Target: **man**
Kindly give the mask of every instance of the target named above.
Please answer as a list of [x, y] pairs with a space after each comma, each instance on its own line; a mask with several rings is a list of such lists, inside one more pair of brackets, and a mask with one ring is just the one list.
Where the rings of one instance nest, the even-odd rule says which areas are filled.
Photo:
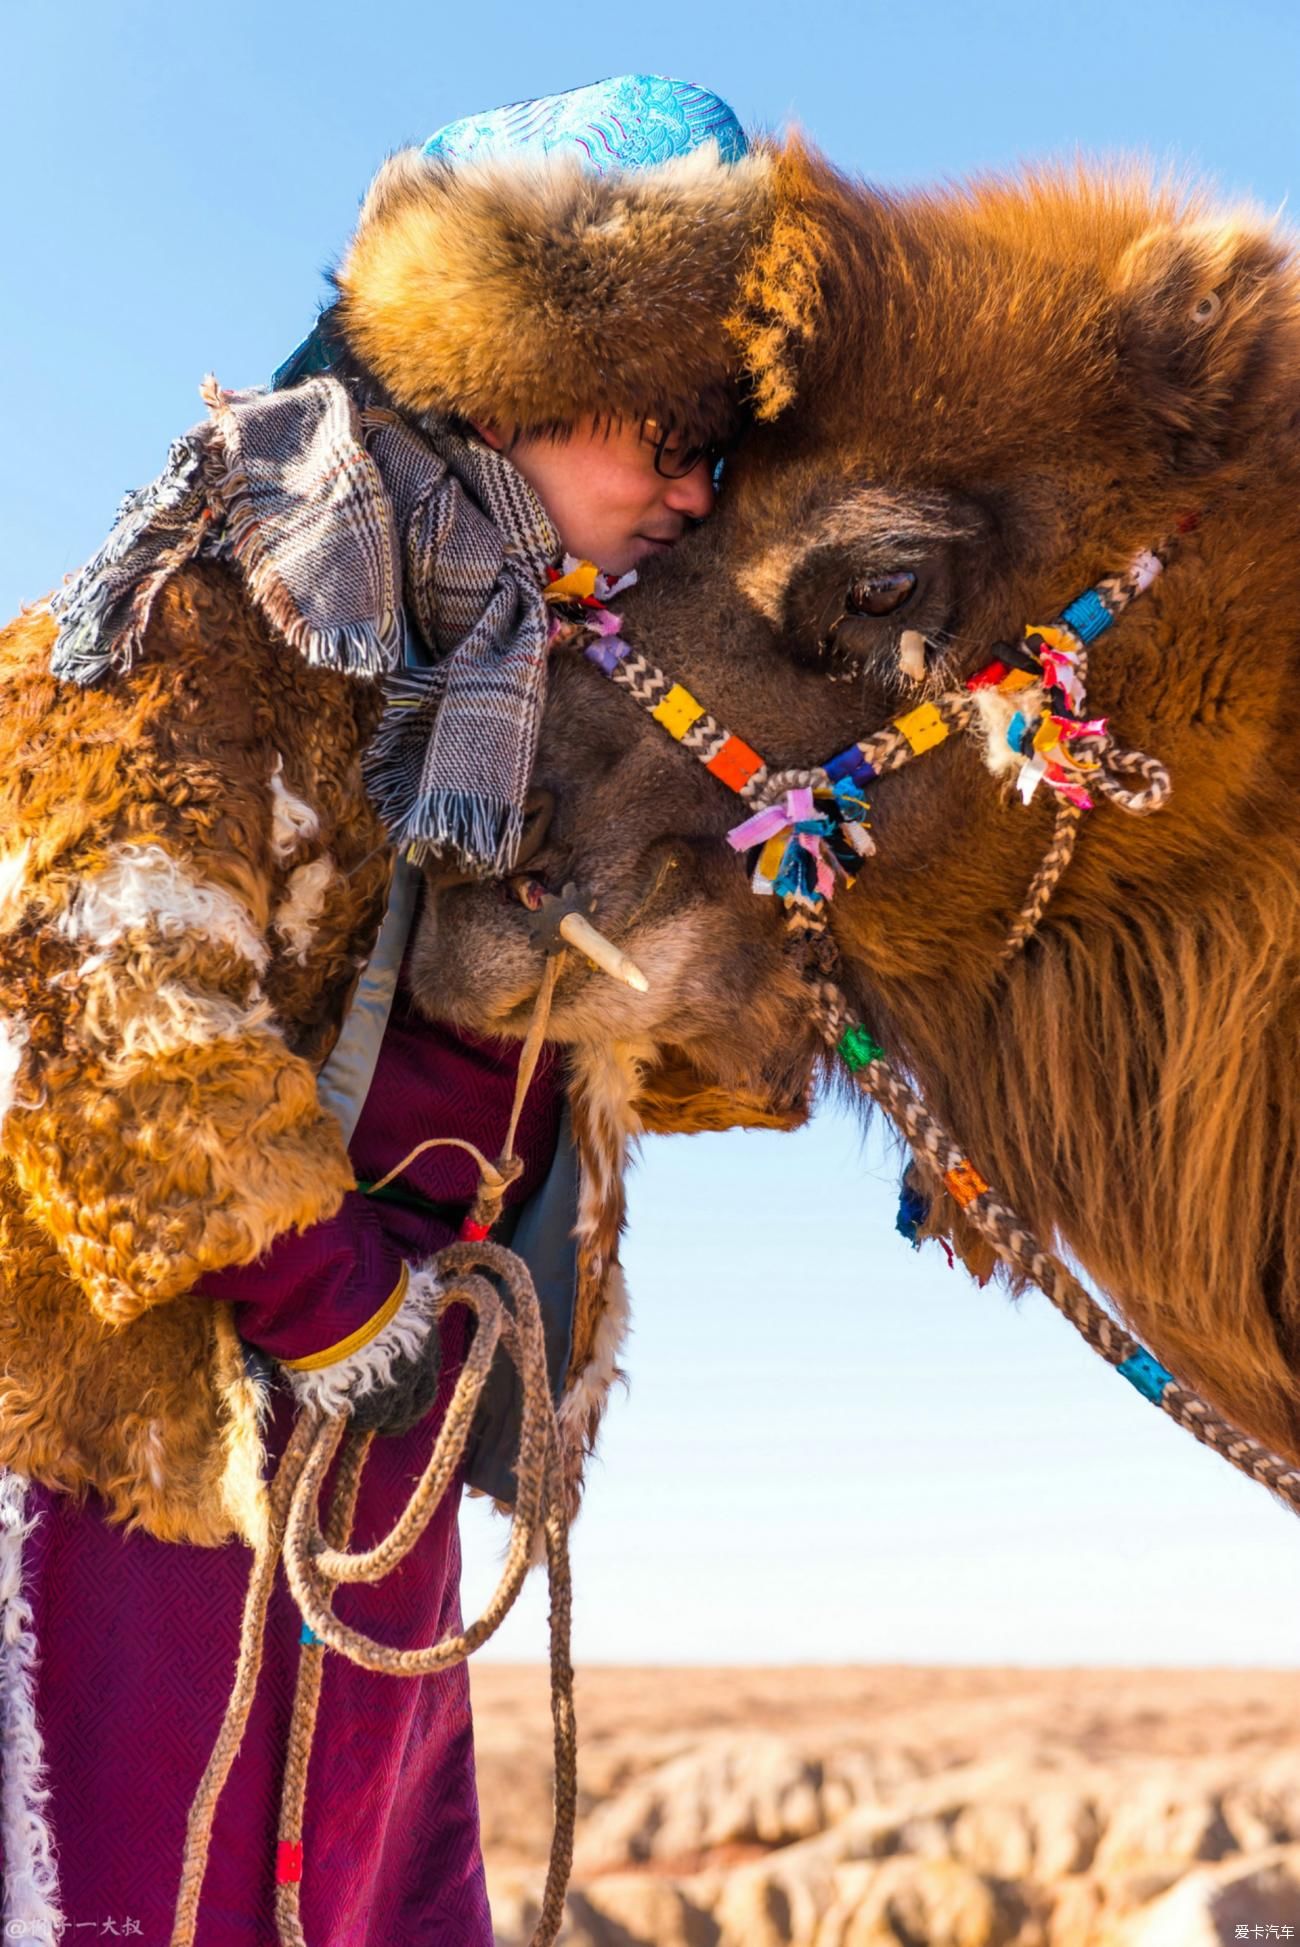
[[[296, 1396], [378, 1428], [356, 1513], [358, 1546], [386, 1533], [427, 1457], [464, 1349], [462, 1311], [437, 1319], [432, 1253], [455, 1236], [476, 1187], [463, 1153], [429, 1150], [381, 1197], [365, 1193], [424, 1135], [457, 1135], [496, 1155], [514, 1083], [515, 1054], [438, 1028], [416, 1009], [402, 966], [420, 888], [417, 867], [503, 873], [517, 866], [544, 684], [548, 583], [569, 553], [616, 577], [675, 544], [712, 506], [715, 457], [738, 419], [724, 324], [766, 209], [765, 173], [723, 103], [688, 84], [632, 77], [455, 126], [381, 171], [336, 279], [337, 300], [268, 394], [207, 393], [214, 417], [175, 446], [166, 474], [127, 503], [107, 547], [53, 604], [0, 633], [4, 796], [0, 912], [12, 945], [0, 972], [1, 1238], [6, 1409], [0, 1447], [0, 1660], [6, 1937], [37, 1942], [109, 1913], [148, 1939], [168, 1938], [186, 1818], [231, 1682], [250, 1539], [265, 1520], [264, 1472], [285, 1444]], [[196, 1937], [211, 1947], [272, 1938], [275, 1878], [299, 1880], [307, 1941], [488, 1947], [465, 1671], [401, 1682], [328, 1657], [298, 1856], [276, 1856], [277, 1813], [301, 1622], [283, 1585], [275, 1593], [255, 1710], [217, 1815]], [[599, 1416], [623, 1320], [614, 1237], [573, 1215], [586, 1153], [550, 1057], [525, 1101], [508, 1214], [547, 1304], [572, 1486]], [[456, 1509], [449, 1498], [413, 1553], [381, 1587], [344, 1590], [339, 1612], [360, 1629], [402, 1646], [432, 1642], [458, 1627]], [[509, 1384], [486, 1403], [469, 1477], [496, 1494], [510, 1493]]]

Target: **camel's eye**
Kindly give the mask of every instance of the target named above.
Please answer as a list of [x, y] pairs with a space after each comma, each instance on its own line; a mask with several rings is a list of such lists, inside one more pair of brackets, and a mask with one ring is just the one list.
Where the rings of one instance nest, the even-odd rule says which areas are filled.
[[1191, 313], [1193, 321], [1199, 325], [1209, 324], [1217, 317], [1222, 307], [1222, 300], [1217, 292], [1209, 292], [1200, 298], [1193, 308]]
[[781, 623], [782, 642], [790, 654], [837, 677], [861, 676], [869, 665], [889, 670], [891, 682], [897, 671], [901, 635], [908, 630], [927, 638], [950, 629], [954, 612], [954, 576], [948, 548], [936, 547], [926, 551], [907, 530], [902, 544], [892, 535], [869, 538], [871, 554], [861, 541], [834, 542], [808, 551], [792, 574], [785, 590]]
[[845, 597], [845, 609], [848, 614], [881, 617], [893, 614], [905, 606], [917, 587], [917, 575], [906, 570], [890, 573], [872, 575], [851, 583]]

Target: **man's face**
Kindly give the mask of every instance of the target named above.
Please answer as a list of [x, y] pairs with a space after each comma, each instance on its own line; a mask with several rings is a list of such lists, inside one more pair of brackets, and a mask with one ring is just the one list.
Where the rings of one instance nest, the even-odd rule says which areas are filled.
[[671, 549], [693, 522], [708, 516], [714, 505], [713, 462], [707, 454], [684, 472], [677, 472], [689, 455], [679, 446], [661, 444], [652, 420], [639, 425], [621, 424], [608, 431], [590, 421], [562, 438], [522, 436], [508, 446], [496, 429], [482, 425], [477, 430], [498, 450], [508, 450], [511, 461], [535, 491], [558, 530], [565, 550], [611, 574], [622, 574], [653, 554]]

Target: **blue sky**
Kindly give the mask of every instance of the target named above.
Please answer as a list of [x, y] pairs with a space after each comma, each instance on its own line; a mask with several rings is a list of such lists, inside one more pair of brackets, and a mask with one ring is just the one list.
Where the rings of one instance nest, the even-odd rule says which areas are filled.
[[[668, 0], [642, 13], [591, 5], [278, 4], [228, 0], [218, 11], [118, 0], [110, 7], [10, 9], [5, 25], [5, 293], [0, 310], [1, 602], [6, 612], [51, 586], [101, 540], [121, 492], [156, 472], [173, 433], [199, 416], [196, 385], [208, 368], [230, 385], [263, 379], [303, 334], [368, 179], [387, 151], [471, 110], [639, 67], [682, 74], [723, 91], [749, 125], [800, 124], [841, 164], [887, 183], [925, 182], [1073, 151], [1141, 153], [1278, 208], [1299, 186], [1300, 15], [1280, 3], [907, 6]], [[1262, 1494], [1173, 1428], [1103, 1366], [1037, 1296], [1016, 1306], [893, 1236], [895, 1163], [839, 1114], [798, 1135], [674, 1139], [649, 1145], [634, 1183], [628, 1260], [635, 1310], [628, 1395], [615, 1399], [575, 1540], [579, 1655], [600, 1661], [898, 1660], [1019, 1663], [1294, 1663], [1300, 1650], [1300, 1530]], [[501, 1538], [481, 1506], [466, 1510], [467, 1606], [483, 1596]], [[500, 1639], [500, 1654], [531, 1657], [544, 1648], [544, 1593], [535, 1587]]]

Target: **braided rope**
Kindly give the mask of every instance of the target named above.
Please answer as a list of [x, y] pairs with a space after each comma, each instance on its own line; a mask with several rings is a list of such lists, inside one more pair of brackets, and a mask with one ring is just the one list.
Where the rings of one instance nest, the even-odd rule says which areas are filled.
[[[318, 1713], [326, 1646], [304, 1625], [287, 1745], [277, 1844], [277, 1861], [289, 1850], [301, 1858], [307, 1773]], [[374, 1433], [350, 1434], [342, 1454], [326, 1530], [332, 1545], [344, 1546], [350, 1533], [365, 1462]], [[275, 1909], [280, 1947], [308, 1947], [300, 1921], [300, 1869], [287, 1876], [277, 1874]]]
[[[1093, 1348], [1181, 1426], [1300, 1513], [1300, 1471], [1224, 1420], [1205, 1400], [1175, 1379], [1101, 1307], [979, 1174], [862, 1025], [853, 1020], [843, 990], [818, 974], [836, 960], [833, 945], [824, 937], [824, 915], [788, 901], [786, 917], [790, 938], [813, 988], [820, 1030], [863, 1090], [887, 1109], [933, 1177], [943, 1183], [1000, 1257], [1043, 1291]], [[650, 711], [669, 733], [745, 800], [764, 809], [790, 788], [826, 788], [835, 774], [860, 779], [894, 772], [970, 723], [976, 705], [969, 688], [945, 693], [878, 731], [821, 767], [771, 773], [759, 754], [741, 743], [753, 765], [740, 777], [713, 762], [727, 742], [741, 744], [647, 657], [620, 641], [585, 647], [588, 659]], [[1137, 816], [1161, 809], [1172, 790], [1168, 769], [1154, 757], [1118, 746], [1108, 731], [1099, 728], [1071, 740], [1089, 784], [1112, 803]], [[1050, 633], [1070, 637], [1081, 698], [1091, 643], [1162, 573], [1170, 541], [1140, 553], [1124, 573], [1104, 579], [1068, 606]], [[1075, 849], [1082, 807], [1062, 796], [1050, 845], [1029, 887], [1002, 951], [1004, 965], [1030, 940]], [[1179, 533], [1191, 532], [1198, 518], [1190, 515], [1178, 523]], [[695, 715], [671, 711], [673, 695]], [[829, 952], [817, 953], [819, 933]]]
[[[1157, 759], [1135, 750], [1122, 749], [1109, 740], [1101, 758], [1101, 767], [1095, 778], [1096, 788], [1110, 801], [1131, 814], [1146, 815], [1163, 808], [1171, 793], [1172, 783], [1167, 767]], [[1123, 783], [1124, 776], [1135, 774], [1143, 781], [1136, 787]]]
[[304, 1415], [296, 1421], [269, 1491], [267, 1530], [256, 1545], [242, 1615], [236, 1673], [219, 1734], [190, 1808], [170, 1947], [193, 1947], [197, 1925], [199, 1899], [207, 1862], [217, 1804], [247, 1726], [261, 1666], [267, 1612], [283, 1538], [290, 1497], [308, 1453], [311, 1430]]
[[1142, 1345], [1106, 1312], [1056, 1256], [1046, 1250], [1010, 1205], [980, 1177], [943, 1125], [854, 1020], [841, 988], [824, 980], [815, 986], [818, 1021], [826, 1041], [843, 1056], [845, 1035], [861, 1034], [874, 1052], [872, 1058], [851, 1066], [857, 1086], [882, 1106], [906, 1136], [914, 1154], [935, 1183], [957, 1196], [967, 1218], [1006, 1263], [1040, 1289], [1094, 1350], [1113, 1367], [1129, 1367], [1139, 1388], [1178, 1424], [1300, 1514], [1300, 1471], [1221, 1417], [1205, 1400], [1161, 1369]]
[[[1038, 1286], [1097, 1352], [1196, 1438], [1300, 1512], [1300, 1472], [1224, 1420], [1205, 1400], [1175, 1379], [1089, 1295], [1076, 1278], [1034, 1237], [1013, 1209], [994, 1193], [860, 1023], [854, 1022], [841, 989], [818, 975], [835, 964], [835, 951], [824, 931], [825, 913], [787, 899], [786, 921], [791, 944], [813, 986], [820, 1029], [864, 1092], [880, 1102], [906, 1135], [917, 1157], [960, 1203], [971, 1223], [1005, 1262]], [[891, 723], [820, 767], [771, 773], [759, 754], [727, 732], [679, 684], [621, 640], [586, 646], [587, 658], [641, 703], [671, 735], [747, 802], [765, 808], [793, 788], [832, 789], [832, 777], [846, 776], [857, 782], [897, 770], [970, 723], [976, 705], [969, 689], [948, 692]], [[1089, 784], [1112, 803], [1137, 816], [1161, 809], [1171, 792], [1169, 770], [1154, 757], [1121, 747], [1102, 726], [1072, 738], [1074, 761]], [[1138, 555], [1125, 573], [1104, 579], [1068, 606], [1049, 634], [1073, 640], [1078, 703], [1087, 677], [1088, 645], [1162, 572], [1167, 543]], [[1004, 943], [1003, 964], [1020, 952], [1034, 933], [1075, 848], [1083, 805], [1061, 794], [1052, 838]], [[727, 744], [737, 744], [750, 761], [741, 771], [716, 761]], [[1194, 515], [1179, 523], [1180, 533], [1196, 526]]]
[[1067, 800], [1058, 802], [1053, 836], [1004, 943], [1001, 956], [1003, 965], [1014, 958], [1037, 932], [1042, 916], [1073, 856], [1083, 814], [1081, 807]]

